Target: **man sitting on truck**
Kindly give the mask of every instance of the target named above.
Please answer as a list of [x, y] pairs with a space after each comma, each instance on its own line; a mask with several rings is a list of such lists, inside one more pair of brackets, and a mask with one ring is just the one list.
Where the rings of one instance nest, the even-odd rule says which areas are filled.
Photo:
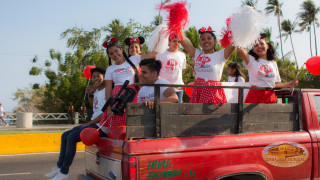
[[[170, 82], [165, 79], [160, 79], [159, 75], [162, 65], [161, 61], [153, 59], [145, 59], [140, 62], [141, 72], [141, 79], [142, 83], [149, 84], [170, 84]], [[152, 86], [145, 86], [140, 89], [138, 96], [138, 103], [143, 103], [152, 110], [154, 107], [154, 87]], [[178, 103], [179, 101], [178, 97], [173, 87], [160, 87], [160, 102], [163, 103]]]

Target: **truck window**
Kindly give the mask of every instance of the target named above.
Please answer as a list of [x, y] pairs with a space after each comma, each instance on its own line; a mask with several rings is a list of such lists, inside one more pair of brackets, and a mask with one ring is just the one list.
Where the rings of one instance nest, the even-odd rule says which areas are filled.
[[316, 107], [317, 115], [319, 123], [320, 125], [320, 96], [314, 96], [315, 105]]

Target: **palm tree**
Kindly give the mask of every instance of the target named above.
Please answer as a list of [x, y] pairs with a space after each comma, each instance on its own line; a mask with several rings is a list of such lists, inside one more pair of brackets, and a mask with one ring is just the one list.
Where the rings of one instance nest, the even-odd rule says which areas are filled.
[[270, 42], [271, 42], [271, 40], [272, 28], [266, 28], [262, 31], [266, 34], [266, 38], [265, 39]]
[[320, 11], [320, 7], [316, 7], [313, 1], [311, 0], [306, 0], [301, 4], [301, 8], [302, 12], [299, 12], [297, 15], [300, 20], [299, 26], [301, 27], [300, 32], [304, 31], [305, 30], [310, 33], [310, 46], [311, 56], [313, 56], [312, 51], [311, 34], [312, 24], [313, 26], [314, 33], [315, 39], [316, 55], [317, 57], [317, 45], [316, 36], [315, 25], [319, 26], [319, 23], [317, 17], [316, 17], [317, 15]]
[[256, 9], [256, 7], [258, 0], [244, 0], [246, 1], [242, 1], [242, 5], [245, 5], [250, 6], [255, 9]]
[[267, 14], [269, 14], [274, 13], [275, 17], [276, 15], [278, 19], [278, 24], [280, 41], [281, 51], [282, 57], [284, 56], [283, 52], [282, 43], [282, 37], [280, 23], [280, 17], [282, 17], [282, 13], [281, 6], [282, 8], [282, 3], [280, 4], [278, 0], [268, 0], [267, 5], [267, 7], [265, 9]]
[[290, 37], [292, 48], [295, 59], [296, 68], [298, 68], [298, 65], [296, 56], [292, 40], [292, 32], [295, 32], [295, 29], [296, 23], [291, 23], [291, 21], [289, 20], [284, 20], [281, 24], [281, 30], [285, 32], [283, 33], [285, 34], [281, 35], [285, 37], [285, 42], [289, 36]]

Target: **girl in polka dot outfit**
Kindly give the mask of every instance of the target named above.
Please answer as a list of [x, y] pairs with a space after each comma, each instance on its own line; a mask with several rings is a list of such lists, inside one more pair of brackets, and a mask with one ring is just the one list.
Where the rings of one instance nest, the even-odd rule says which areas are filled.
[[[105, 84], [106, 100], [108, 100], [110, 96], [114, 97], [120, 90], [123, 84], [127, 80], [131, 81], [128, 86], [137, 91], [137, 87], [134, 86], [134, 83], [139, 83], [139, 73], [137, 68], [140, 62], [140, 59], [129, 59], [126, 55], [123, 50], [116, 42], [116, 38], [111, 38], [111, 41], [104, 43], [104, 47], [107, 48], [106, 51], [108, 55], [109, 59], [109, 66], [106, 71], [105, 78]], [[122, 116], [113, 115], [110, 105], [102, 115], [101, 124], [104, 124], [102, 128], [101, 128], [104, 132], [109, 133], [113, 129], [119, 126], [126, 126], [126, 113]], [[137, 95], [133, 102], [137, 102]], [[115, 62], [111, 66], [111, 60]], [[111, 116], [111, 118], [107, 117]]]
[[[227, 60], [235, 48], [232, 44], [223, 49], [219, 51], [214, 50], [217, 43], [217, 39], [210, 25], [206, 30], [204, 27], [199, 30], [200, 38], [200, 44], [202, 51], [193, 47], [190, 41], [186, 39], [182, 32], [182, 39], [181, 43], [183, 47], [188, 53], [195, 61], [194, 69], [196, 77], [194, 85], [219, 86], [221, 86], [220, 80], [222, 75], [224, 65]], [[190, 101], [192, 103], [214, 103], [218, 107], [217, 103], [226, 103], [226, 99], [225, 94], [223, 89], [209, 88], [193, 88]]]

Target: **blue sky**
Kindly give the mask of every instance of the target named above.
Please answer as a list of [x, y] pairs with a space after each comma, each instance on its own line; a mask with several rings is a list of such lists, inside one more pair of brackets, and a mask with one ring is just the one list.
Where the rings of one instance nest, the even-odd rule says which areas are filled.
[[[11, 112], [17, 103], [12, 100], [13, 94], [19, 88], [21, 89], [30, 88], [31, 84], [38, 83], [44, 84], [47, 79], [43, 76], [33, 77], [28, 74], [30, 69], [33, 65], [31, 60], [35, 55], [39, 55], [39, 64], [43, 65], [44, 60], [49, 59], [49, 49], [52, 48], [63, 53], [69, 51], [66, 47], [66, 39], [60, 39], [60, 34], [67, 29], [77, 26], [86, 30], [90, 30], [93, 28], [99, 28], [108, 24], [115, 18], [119, 18], [121, 22], [127, 23], [130, 18], [144, 25], [148, 25], [158, 13], [155, 9], [155, 5], [160, 3], [160, 0], [120, 0], [116, 1], [102, 0], [57, 0], [53, 1], [33, 0], [28, 1], [22, 0], [14, 0], [6, 1], [2, 0], [0, 3], [0, 66], [0, 101], [7, 112]], [[221, 28], [225, 25], [225, 19], [229, 17], [241, 4], [241, 0], [187, 0], [192, 5], [189, 13], [190, 19], [190, 25], [198, 28], [211, 25], [216, 32], [220, 32]], [[310, 58], [309, 41], [309, 37], [307, 33], [295, 34], [293, 38], [299, 64], [301, 64]], [[300, 4], [304, 1], [300, 0], [279, 0], [284, 3], [283, 8], [284, 19], [295, 20], [296, 15], [300, 10]], [[272, 27], [273, 37], [273, 41], [278, 35], [276, 17], [269, 16], [269, 20], [265, 27]], [[264, 10], [267, 0], [259, 0], [257, 10]], [[292, 50], [288, 39], [284, 46], [284, 52], [286, 53]], [[316, 28], [318, 44], [320, 45], [320, 28]], [[319, 8], [320, 4], [318, 0], [313, 0]]]

